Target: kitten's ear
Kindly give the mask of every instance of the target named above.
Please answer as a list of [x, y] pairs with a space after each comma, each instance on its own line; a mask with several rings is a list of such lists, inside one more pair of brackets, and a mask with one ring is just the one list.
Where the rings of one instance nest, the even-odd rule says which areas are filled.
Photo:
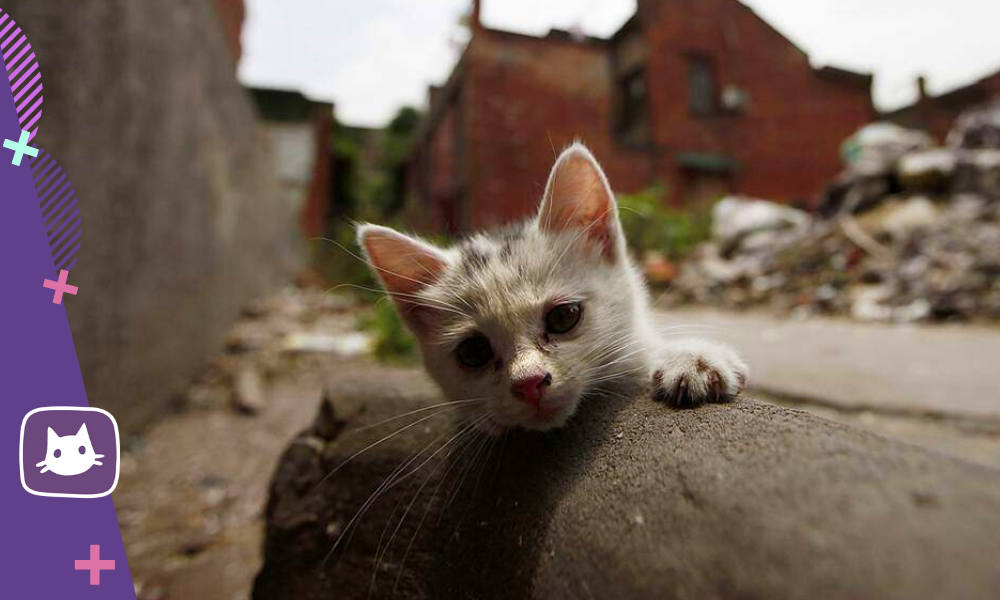
[[78, 437], [82, 436], [89, 441], [89, 436], [87, 428], [86, 423], [84, 423], [76, 435], [76, 437]]
[[550, 175], [543, 198], [538, 218], [539, 227], [544, 231], [559, 232], [571, 229], [586, 231], [580, 238], [599, 245], [605, 257], [612, 260], [624, 251], [624, 239], [618, 218], [616, 201], [603, 171], [589, 150], [580, 143], [575, 143], [564, 151], [555, 164]]
[[423, 317], [424, 306], [417, 303], [414, 295], [435, 282], [449, 265], [449, 258], [444, 251], [420, 240], [408, 236], [389, 228], [375, 225], [363, 225], [358, 228], [358, 241], [374, 271], [408, 323], [413, 329], [419, 329], [427, 322]]

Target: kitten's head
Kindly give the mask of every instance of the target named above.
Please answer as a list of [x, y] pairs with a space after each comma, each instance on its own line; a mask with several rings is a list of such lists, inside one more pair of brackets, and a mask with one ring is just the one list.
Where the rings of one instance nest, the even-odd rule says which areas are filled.
[[601, 169], [589, 151], [578, 143], [565, 151], [554, 166], [537, 215], [520, 224], [493, 232], [477, 234], [452, 247], [443, 249], [384, 227], [364, 224], [359, 230], [359, 242], [410, 330], [418, 337], [427, 371], [472, 424], [485, 431], [498, 432], [515, 426], [540, 431], [561, 426], [576, 410], [583, 395], [637, 369], [642, 351], [635, 320], [645, 301], [641, 281], [629, 263], [614, 197]]
[[93, 448], [86, 425], [84, 423], [75, 435], [58, 436], [50, 426], [47, 431], [47, 440], [46, 459], [35, 466], [43, 467], [42, 473], [49, 470], [58, 475], [68, 476], [77, 475], [87, 471], [94, 465], [102, 465], [96, 460], [104, 456], [96, 453]]

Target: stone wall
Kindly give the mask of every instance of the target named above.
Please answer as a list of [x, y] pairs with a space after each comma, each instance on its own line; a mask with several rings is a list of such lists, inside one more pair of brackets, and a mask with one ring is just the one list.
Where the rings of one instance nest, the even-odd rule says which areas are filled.
[[80, 201], [83, 224], [82, 247], [69, 281], [81, 290], [66, 303], [90, 404], [111, 410], [125, 432], [160, 416], [174, 393], [223, 342], [223, 336], [242, 305], [286, 277], [298, 258], [294, 214], [275, 194], [266, 142], [257, 129], [250, 100], [235, 78], [234, 63], [212, 4], [196, 0], [52, 0], [44, 2], [17, 0], [4, 5], [26, 33], [39, 60], [45, 88], [45, 105], [37, 141], [58, 160], [71, 179]]

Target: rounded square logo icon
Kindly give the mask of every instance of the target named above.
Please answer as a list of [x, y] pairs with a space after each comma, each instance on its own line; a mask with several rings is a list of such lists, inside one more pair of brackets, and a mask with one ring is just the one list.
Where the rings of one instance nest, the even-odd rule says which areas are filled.
[[114, 490], [118, 482], [120, 466], [120, 444], [118, 426], [113, 416], [103, 409], [88, 407], [42, 407], [30, 411], [22, 421], [20, 437], [20, 472], [22, 487], [31, 494], [50, 497], [95, 498], [106, 496]]

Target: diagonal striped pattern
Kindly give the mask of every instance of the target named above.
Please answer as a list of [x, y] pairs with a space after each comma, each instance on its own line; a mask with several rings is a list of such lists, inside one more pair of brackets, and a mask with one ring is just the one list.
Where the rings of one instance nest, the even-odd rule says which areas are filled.
[[0, 11], [0, 49], [9, 79], [21, 129], [30, 132], [29, 141], [35, 138], [38, 130], [37, 124], [42, 114], [41, 108], [43, 101], [41, 76], [36, 56], [21, 29], [9, 15]]
[[71, 182], [58, 164], [44, 149], [40, 149], [39, 156], [33, 159], [30, 164], [36, 189], [36, 194], [42, 210], [43, 222], [56, 271], [63, 269], [70, 271], [77, 262], [77, 254], [81, 247], [80, 238], [82, 231], [82, 222], [75, 192]]

